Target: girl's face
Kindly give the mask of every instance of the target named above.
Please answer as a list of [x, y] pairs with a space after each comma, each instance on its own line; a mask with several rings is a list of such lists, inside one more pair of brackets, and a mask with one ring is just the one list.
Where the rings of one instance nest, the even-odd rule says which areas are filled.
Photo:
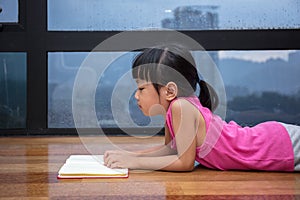
[[137, 85], [137, 89], [135, 95], [136, 100], [139, 107], [145, 116], [152, 116], [161, 114], [165, 114], [166, 107], [168, 106], [165, 101], [163, 97], [164, 97], [162, 90], [164, 90], [163, 87], [160, 90], [160, 94], [158, 94], [155, 88], [152, 83], [144, 81], [144, 80], [136, 79]]

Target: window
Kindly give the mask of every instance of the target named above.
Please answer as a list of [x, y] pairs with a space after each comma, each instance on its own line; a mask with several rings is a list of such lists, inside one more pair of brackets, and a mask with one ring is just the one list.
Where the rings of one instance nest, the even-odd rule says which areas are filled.
[[[121, 0], [107, 1], [88, 0], [84, 1], [74, 0], [42, 0], [38, 1], [0, 0], [0, 35], [0, 91], [2, 95], [0, 99], [2, 108], [1, 112], [14, 119], [10, 121], [1, 119], [0, 135], [15, 134], [27, 135], [44, 134], [77, 134], [72, 114], [72, 91], [77, 72], [88, 54], [100, 43], [123, 31], [146, 38], [151, 31], [145, 31], [145, 28], [173, 29], [195, 40], [207, 50], [217, 65], [224, 82], [227, 98], [227, 107], [226, 120], [234, 120], [243, 125], [252, 125], [264, 120], [279, 120], [292, 123], [299, 123], [299, 78], [295, 77], [299, 72], [300, 30], [300, 18], [299, 1], [295, 0], [280, 1], [276, 0], [259, 1], [255, 0], [214, 0], [200, 1], [196, 0], [162, 1], [155, 0], [143, 1], [132, 0], [126, 1]], [[125, 125], [112, 116], [111, 105], [105, 98], [113, 94], [111, 89], [116, 88], [120, 75], [127, 73], [135, 53], [130, 53], [126, 45], [116, 45], [98, 52], [99, 57], [110, 55], [118, 57], [109, 66], [99, 81], [95, 94], [95, 102], [98, 122], [111, 134], [122, 133], [119, 128]], [[134, 124], [127, 124], [132, 127], [149, 125], [150, 119], [143, 116], [135, 105], [135, 100], [131, 91], [125, 112], [132, 118]], [[152, 126], [161, 126], [161, 120], [152, 119]], [[169, 30], [154, 30], [160, 33], [167, 37]], [[195, 55], [198, 55], [197, 49], [192, 49]]]
[[223, 78], [226, 89], [227, 101], [227, 112], [226, 121], [234, 120], [242, 125], [246, 125], [250, 126], [268, 120], [275, 120], [288, 123], [299, 124], [300, 118], [300, 82], [298, 76], [300, 73], [300, 51], [284, 50], [286, 51], [223, 51], [219, 52], [219, 68]]
[[10, 53], [0, 53], [0, 107], [0, 129], [11, 129], [26, 128], [26, 53]]
[[19, 20], [18, 5], [18, 1], [16, 0], [1, 0], [0, 3], [0, 23], [17, 23]]
[[[225, 86], [228, 106], [227, 109], [226, 121], [234, 120], [244, 125], [253, 125], [266, 120], [277, 120], [292, 123], [298, 123], [300, 119], [297, 113], [300, 113], [300, 80], [298, 76], [300, 73], [300, 51], [284, 50], [280, 51], [215, 51], [210, 53], [220, 72]], [[74, 81], [78, 69], [89, 52], [53, 52], [48, 55], [49, 76], [48, 79], [48, 125], [52, 128], [75, 128], [72, 113], [72, 93], [74, 85]], [[116, 120], [113, 115], [111, 105], [112, 93], [117, 86], [117, 82], [125, 74], [130, 71], [131, 62], [136, 53], [129, 53], [119, 57], [115, 53], [117, 58], [106, 70], [100, 78], [95, 97], [95, 103], [98, 119], [102, 127], [111, 127], [126, 126], [126, 124], [116, 124]], [[127, 111], [125, 105], [120, 106], [118, 119], [126, 118], [129, 112], [134, 122], [140, 125], [147, 125], [151, 119], [144, 116], [138, 109], [134, 98], [130, 98], [127, 102], [121, 99], [117, 102], [130, 103]], [[132, 94], [135, 83], [123, 81], [122, 88]], [[162, 126], [159, 119], [151, 125], [156, 126]], [[199, 57], [199, 52], [193, 52], [196, 59]], [[103, 56], [111, 54], [105, 53], [97, 53]]]
[[120, 0], [104, 0], [100, 1], [94, 0], [83, 1], [77, 0], [48, 0], [48, 30], [53, 31], [117, 31], [132, 30], [148, 28], [163, 28], [179, 30], [221, 30], [244, 29], [294, 29], [300, 27], [300, 2], [296, 0], [289, 0], [285, 1], [277, 0], [246, 0], [239, 2], [232, 0], [207, 0], [203, 1], [195, 0], [181, 0], [177, 1], [167, 0], [161, 1], [157, 0], [145, 1], [132, 0], [128, 1]]
[[[136, 53], [117, 52], [111, 53], [101, 53], [96, 53], [98, 57], [105, 57], [113, 55], [114, 53], [115, 61], [108, 66], [100, 78], [95, 95], [95, 104], [98, 120], [101, 127], [108, 128], [116, 128], [120, 126], [128, 128], [128, 124], [123, 122], [126, 121], [129, 114], [135, 123], [141, 126], [149, 124], [150, 120], [149, 118], [144, 116], [137, 106], [136, 101], [133, 97], [136, 87], [135, 82], [126, 80], [118, 84], [118, 82], [124, 74], [130, 72], [131, 67], [131, 63]], [[48, 126], [51, 128], [75, 128], [72, 112], [72, 92], [74, 88], [74, 81], [79, 68], [84, 60], [88, 56], [89, 52], [50, 52], [48, 55], [48, 112]], [[125, 102], [120, 98], [115, 106], [115, 109], [117, 109], [119, 121], [118, 123], [114, 117], [112, 99], [113, 92], [117, 87], [121, 87], [121, 90], [129, 91], [128, 102]], [[159, 117], [153, 117], [152, 126], [159, 127], [163, 125], [159, 119]], [[126, 103], [130, 104], [126, 110]], [[120, 53], [125, 55], [119, 57]]]

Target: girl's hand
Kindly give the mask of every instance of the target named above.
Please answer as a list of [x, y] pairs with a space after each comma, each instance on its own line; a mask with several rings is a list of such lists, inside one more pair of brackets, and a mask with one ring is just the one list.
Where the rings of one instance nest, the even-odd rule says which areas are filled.
[[137, 168], [137, 162], [138, 158], [136, 156], [132, 156], [135, 154], [130, 155], [132, 154], [123, 151], [115, 150], [109, 150], [111, 151], [106, 151], [104, 155], [104, 165], [110, 168], [126, 168], [133, 169]]

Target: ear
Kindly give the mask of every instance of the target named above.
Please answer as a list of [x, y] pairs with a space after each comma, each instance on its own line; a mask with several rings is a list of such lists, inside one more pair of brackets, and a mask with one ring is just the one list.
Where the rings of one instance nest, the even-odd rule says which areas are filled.
[[173, 82], [167, 82], [169, 83], [165, 86], [166, 90], [166, 100], [171, 101], [175, 98], [177, 97], [178, 91], [177, 84]]

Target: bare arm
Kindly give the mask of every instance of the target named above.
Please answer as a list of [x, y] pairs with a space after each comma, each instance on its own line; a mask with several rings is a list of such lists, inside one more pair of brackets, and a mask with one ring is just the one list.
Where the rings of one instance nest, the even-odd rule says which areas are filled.
[[171, 139], [169, 130], [167, 126], [165, 124], [165, 144], [163, 144], [145, 149], [140, 150], [131, 152], [122, 151], [118, 150], [114, 150], [106, 151], [104, 155], [106, 158], [108, 155], [109, 154], [123, 154], [124, 157], [126, 154], [130, 156], [149, 157], [155, 157], [162, 156], [173, 155], [177, 153], [176, 149], [172, 149], [171, 146]]
[[173, 104], [172, 109], [172, 118], [174, 129], [177, 148], [177, 154], [173, 155], [159, 157], [147, 158], [139, 158], [138, 164], [140, 168], [145, 169], [159, 169], [169, 171], [189, 171], [193, 170], [196, 152], [196, 135], [198, 128], [199, 121], [198, 121], [196, 116], [198, 112], [194, 113], [194, 107], [189, 103], [185, 101], [178, 101]]
[[146, 149], [134, 152], [138, 156], [147, 157], [160, 156], [169, 155], [173, 155], [177, 153], [176, 149], [172, 149], [171, 146], [171, 139], [169, 130], [166, 124], [165, 126], [165, 144], [160, 145]]
[[134, 169], [149, 169], [154, 170], [179, 171], [189, 171], [193, 170], [196, 152], [196, 135], [198, 127], [199, 120], [196, 116], [195, 111], [195, 107], [188, 102], [184, 100], [175, 102], [172, 107], [173, 121], [177, 150], [176, 154], [172, 155], [156, 156], [146, 156], [138, 157], [128, 156], [117, 154], [108, 154], [105, 159], [106, 165], [112, 168], [124, 167]]

